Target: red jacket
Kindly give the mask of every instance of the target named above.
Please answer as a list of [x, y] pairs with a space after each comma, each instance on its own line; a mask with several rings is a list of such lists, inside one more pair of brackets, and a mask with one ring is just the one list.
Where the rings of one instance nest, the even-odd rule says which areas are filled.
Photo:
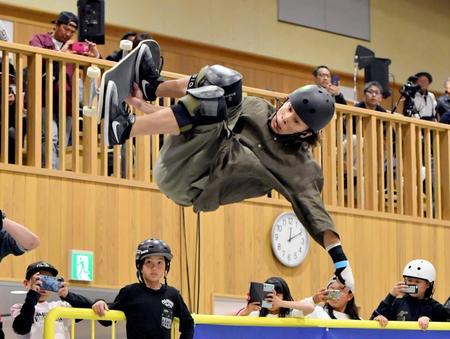
[[[40, 34], [33, 35], [29, 43], [30, 45], [35, 47], [39, 47], [52, 50], [57, 50], [52, 38], [52, 33], [44, 33]], [[67, 64], [66, 71], [66, 113], [68, 116], [72, 116], [72, 80], [74, 68], [74, 64]], [[54, 102], [54, 114], [58, 112], [58, 94], [59, 90], [58, 73], [54, 72], [55, 80], [53, 84]]]

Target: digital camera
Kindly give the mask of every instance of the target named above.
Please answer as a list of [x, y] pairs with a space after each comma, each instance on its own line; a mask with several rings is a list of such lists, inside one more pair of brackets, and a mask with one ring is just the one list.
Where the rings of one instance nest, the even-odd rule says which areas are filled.
[[327, 290], [327, 295], [330, 300], [338, 300], [340, 298], [341, 292], [342, 291], [336, 290]]
[[418, 285], [408, 284], [404, 291], [404, 293], [410, 294], [414, 294], [418, 292], [418, 286], [416, 286]]
[[85, 42], [73, 42], [75, 43], [71, 44], [71, 50], [76, 53], [84, 55], [85, 54], [89, 51], [89, 44]]

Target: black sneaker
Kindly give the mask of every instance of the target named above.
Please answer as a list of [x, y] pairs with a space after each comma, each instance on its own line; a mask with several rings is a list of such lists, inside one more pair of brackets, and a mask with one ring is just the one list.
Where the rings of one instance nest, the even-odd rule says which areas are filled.
[[145, 44], [141, 44], [135, 63], [135, 80], [144, 95], [144, 98], [149, 101], [154, 101], [156, 98], [156, 90], [159, 84], [164, 81], [160, 75], [163, 64], [163, 60], [160, 55], [159, 45], [155, 41], [151, 41], [152, 48]]
[[105, 144], [108, 146], [123, 144], [128, 139], [136, 117], [128, 112], [125, 102], [119, 104], [118, 99], [117, 88], [114, 82], [110, 80], [108, 82], [105, 97], [105, 107], [104, 132]]

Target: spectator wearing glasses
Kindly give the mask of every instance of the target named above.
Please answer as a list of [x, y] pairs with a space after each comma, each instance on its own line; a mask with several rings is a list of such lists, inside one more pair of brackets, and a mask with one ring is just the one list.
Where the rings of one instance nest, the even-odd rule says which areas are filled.
[[373, 110], [381, 112], [386, 112], [385, 108], [381, 106], [381, 104], [383, 89], [382, 85], [376, 81], [372, 81], [365, 84], [364, 89], [364, 100], [355, 104], [355, 107], [363, 108]]
[[327, 92], [333, 96], [336, 103], [346, 105], [347, 103], [340, 89], [338, 82], [333, 85], [332, 80], [330, 69], [325, 65], [321, 65], [314, 68], [312, 73], [314, 80], [315, 84], [327, 90]]

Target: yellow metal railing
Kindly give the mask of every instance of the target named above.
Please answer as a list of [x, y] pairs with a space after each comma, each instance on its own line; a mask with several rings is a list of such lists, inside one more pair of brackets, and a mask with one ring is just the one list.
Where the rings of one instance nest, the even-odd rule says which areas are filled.
[[[323, 197], [326, 204], [331, 207], [395, 214], [418, 219], [450, 221], [450, 197], [450, 126], [392, 114], [383, 113], [337, 104], [335, 118], [322, 132], [323, 140], [319, 147], [313, 148], [313, 155], [323, 169], [325, 182]], [[109, 177], [126, 179], [128, 184], [150, 184], [154, 183], [152, 171], [161, 146], [162, 136], [146, 136], [130, 139], [123, 147], [119, 146], [109, 149], [103, 144], [103, 128], [98, 128], [96, 117], [79, 116], [80, 92], [78, 85], [80, 81], [84, 84], [83, 104], [87, 105], [89, 82], [85, 72], [88, 66], [97, 65], [102, 72], [113, 66], [113, 62], [79, 56], [0, 41], [0, 49], [3, 53], [0, 158], [0, 163], [10, 163], [48, 169], [52, 168], [52, 152], [51, 147], [53, 99], [53, 66], [58, 64], [59, 82], [59, 140], [66, 140], [65, 124], [69, 118], [72, 122], [71, 146], [60, 143], [58, 170], [78, 174], [85, 174], [99, 178]], [[10, 81], [6, 75], [9, 61], [16, 68], [15, 142], [13, 152], [9, 148], [7, 91]], [[261, 97], [276, 105], [287, 94], [252, 88], [244, 86], [244, 94]], [[66, 109], [65, 84], [66, 79], [63, 75], [69, 66], [73, 68], [71, 118]], [[184, 77], [180, 74], [163, 72], [164, 77], [168, 80]], [[284, 199], [274, 191], [267, 199], [276, 202]], [[158, 101], [161, 106], [168, 106], [172, 103], [168, 97]], [[21, 142], [25, 132], [23, 119], [26, 114], [26, 140]], [[24, 69], [27, 68], [28, 78], [24, 81]], [[43, 130], [45, 147], [42, 147], [41, 136]], [[10, 160], [11, 151], [16, 156]]]
[[112, 339], [116, 338], [116, 332], [115, 323], [118, 321], [125, 321], [126, 318], [123, 312], [119, 311], [108, 311], [104, 317], [100, 317], [94, 313], [91, 309], [74, 308], [60, 307], [56, 307], [51, 310], [47, 315], [44, 322], [44, 339], [51, 339], [55, 338], [55, 323], [59, 318], [72, 319], [71, 334], [71, 338], [75, 338], [75, 319], [91, 320], [91, 338], [95, 338], [95, 330], [94, 321], [101, 320], [112, 321], [112, 330], [111, 337]]
[[[383, 331], [377, 321], [361, 320], [343, 320], [321, 319], [295, 318], [239, 317], [233, 316], [204, 315], [192, 314], [196, 326], [207, 325], [249, 326], [268, 327], [283, 327], [338, 328], [361, 329], [371, 329]], [[121, 321], [126, 321], [124, 313], [119, 311], [108, 311], [104, 317], [97, 316], [92, 310], [88, 309], [70, 308], [58, 307], [53, 309], [47, 314], [44, 324], [44, 339], [53, 339], [55, 334], [55, 323], [58, 318], [72, 319], [72, 329], [71, 338], [75, 339], [75, 332], [74, 325], [75, 319], [92, 320], [92, 325], [91, 338], [95, 339], [94, 321], [100, 320]], [[390, 321], [384, 329], [391, 330], [419, 330], [417, 322]], [[450, 331], [450, 323], [436, 322], [430, 322], [427, 331], [437, 330], [442, 331]], [[112, 324], [112, 338], [115, 338], [115, 323]], [[175, 337], [175, 331], [172, 331], [172, 337]]]

